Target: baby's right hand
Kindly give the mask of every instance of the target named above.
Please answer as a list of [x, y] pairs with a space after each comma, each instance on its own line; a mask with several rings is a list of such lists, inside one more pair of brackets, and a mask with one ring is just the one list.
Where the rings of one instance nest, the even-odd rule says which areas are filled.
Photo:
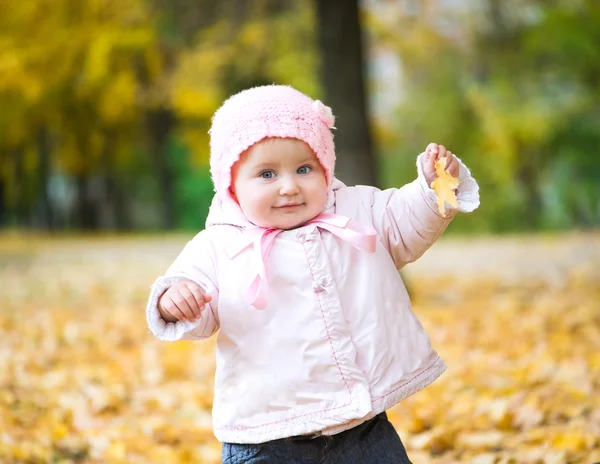
[[211, 301], [212, 297], [204, 293], [201, 287], [194, 282], [189, 280], [184, 280], [178, 282], [173, 285], [159, 298], [158, 305], [158, 309], [163, 319], [168, 322], [185, 321], [193, 322], [200, 318], [201, 313], [205, 308], [205, 304]]

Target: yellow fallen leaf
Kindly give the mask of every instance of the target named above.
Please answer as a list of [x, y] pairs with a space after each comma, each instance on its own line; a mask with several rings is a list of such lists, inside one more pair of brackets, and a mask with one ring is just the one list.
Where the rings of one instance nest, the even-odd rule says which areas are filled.
[[437, 202], [439, 211], [442, 216], [446, 217], [446, 209], [445, 204], [447, 203], [452, 206], [457, 208], [459, 204], [454, 190], [460, 185], [460, 180], [452, 176], [446, 169], [446, 158], [440, 158], [435, 164], [437, 178], [432, 182], [431, 186], [436, 193], [438, 200]]
[[558, 450], [548, 450], [544, 457], [544, 464], [561, 464], [567, 461], [566, 454], [564, 450], [556, 451]]
[[552, 442], [553, 446], [554, 446], [560, 449], [564, 449], [574, 451], [580, 451], [586, 448], [585, 438], [580, 434], [576, 432], [564, 432], [556, 436]]
[[105, 453], [105, 458], [112, 462], [118, 461], [122, 461], [126, 458], [127, 454], [127, 449], [125, 443], [121, 442], [112, 442], [109, 446]]
[[470, 464], [495, 464], [497, 460], [496, 455], [492, 453], [483, 453], [485, 454], [481, 454], [474, 457], [470, 460]]
[[69, 434], [69, 430], [67, 426], [64, 424], [59, 422], [54, 424], [50, 427], [50, 435], [53, 440], [59, 440], [65, 437]]
[[505, 434], [501, 432], [491, 430], [493, 431], [466, 432], [459, 434], [457, 442], [461, 447], [472, 449], [477, 449], [492, 448], [500, 445], [505, 437]]

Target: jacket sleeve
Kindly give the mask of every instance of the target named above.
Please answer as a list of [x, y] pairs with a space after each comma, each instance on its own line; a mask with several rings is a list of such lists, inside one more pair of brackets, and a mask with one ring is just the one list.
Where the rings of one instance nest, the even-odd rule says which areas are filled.
[[373, 225], [386, 248], [394, 260], [397, 270], [405, 265], [418, 259], [437, 239], [443, 232], [452, 220], [458, 211], [471, 212], [479, 206], [479, 187], [466, 166], [459, 160], [459, 177], [461, 183], [457, 190], [457, 196], [460, 205], [458, 209], [451, 208], [448, 204], [446, 210], [447, 217], [443, 217], [438, 210], [436, 193], [428, 186], [422, 171], [421, 160], [425, 154], [421, 154], [417, 159], [418, 178], [399, 189], [392, 188], [382, 191], [372, 187], [367, 198], [371, 211]]
[[[151, 332], [159, 339], [164, 341], [193, 340], [208, 338], [219, 329], [218, 308], [218, 289], [215, 264], [216, 258], [206, 231], [202, 231], [188, 243], [163, 276], [158, 277], [152, 286], [146, 310], [147, 323]], [[187, 321], [167, 322], [162, 319], [157, 307], [160, 296], [171, 286], [180, 280], [190, 280], [198, 284], [205, 293], [212, 296], [212, 301], [207, 304], [199, 320], [192, 322]]]

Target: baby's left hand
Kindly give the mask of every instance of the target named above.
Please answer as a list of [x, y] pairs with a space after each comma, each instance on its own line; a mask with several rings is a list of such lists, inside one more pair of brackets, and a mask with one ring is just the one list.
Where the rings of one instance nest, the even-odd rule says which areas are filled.
[[437, 177], [435, 166], [436, 161], [444, 157], [446, 158], [446, 171], [454, 177], [458, 179], [459, 171], [459, 165], [458, 161], [454, 155], [442, 145], [439, 145], [435, 143], [431, 143], [426, 147], [425, 155], [422, 160], [422, 167], [425, 178], [429, 187], [431, 188], [431, 184]]

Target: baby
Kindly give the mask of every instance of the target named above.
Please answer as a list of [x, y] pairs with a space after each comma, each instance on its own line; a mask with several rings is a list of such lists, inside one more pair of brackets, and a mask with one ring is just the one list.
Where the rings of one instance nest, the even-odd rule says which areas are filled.
[[347, 187], [334, 177], [335, 154], [333, 138], [334, 118], [329, 108], [288, 86], [271, 85], [246, 90], [228, 99], [214, 115], [211, 131], [211, 172], [216, 192], [204, 230], [191, 240], [167, 271], [153, 284], [147, 308], [147, 319], [151, 332], [161, 340], [202, 340], [218, 332], [213, 418], [214, 434], [222, 443], [223, 463], [410, 463], [399, 437], [384, 411], [433, 382], [446, 369], [413, 312], [398, 269], [420, 257], [444, 231], [458, 210], [452, 209], [446, 217], [439, 214], [431, 184], [436, 178], [435, 161], [446, 157], [446, 169], [461, 180], [457, 193], [461, 211], [470, 212], [479, 206], [478, 186], [467, 168], [446, 148], [431, 143], [417, 161], [418, 179], [398, 189], [381, 190], [368, 186]]

